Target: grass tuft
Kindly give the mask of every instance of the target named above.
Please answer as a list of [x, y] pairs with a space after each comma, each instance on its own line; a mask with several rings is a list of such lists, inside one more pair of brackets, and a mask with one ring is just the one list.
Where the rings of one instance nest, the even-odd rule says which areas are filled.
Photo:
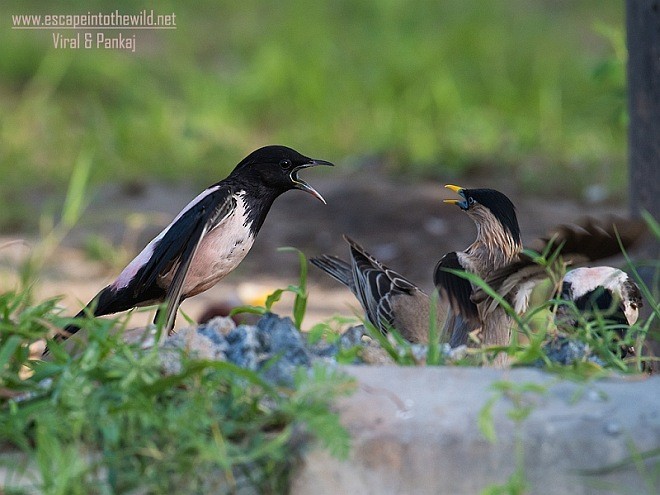
[[[316, 367], [296, 373], [294, 388], [276, 387], [262, 379], [257, 373], [226, 362], [201, 360], [181, 349], [181, 368], [175, 373], [165, 374], [158, 346], [144, 350], [139, 343], [127, 343], [121, 338], [131, 314], [117, 319], [87, 317], [75, 320], [87, 341], [69, 351], [61, 344], [49, 340], [50, 360], [37, 360], [32, 349], [37, 343], [72, 321], [61, 316], [57, 298], [35, 303], [32, 294], [38, 274], [59, 242], [81, 215], [89, 161], [82, 158], [71, 181], [61, 220], [44, 222], [49, 228], [23, 269], [19, 289], [0, 294], [0, 466], [8, 475], [8, 490], [61, 494], [156, 493], [234, 493], [246, 487], [260, 493], [285, 493], [289, 477], [304, 441], [317, 438], [335, 455], [345, 459], [349, 448], [349, 436], [330, 407], [334, 398], [354, 391], [354, 382], [337, 371]], [[297, 295], [293, 313], [298, 325], [302, 323], [306, 307], [306, 271], [301, 269], [300, 285], [287, 288]], [[307, 260], [299, 253], [303, 269]], [[280, 296], [270, 298], [271, 306]]]

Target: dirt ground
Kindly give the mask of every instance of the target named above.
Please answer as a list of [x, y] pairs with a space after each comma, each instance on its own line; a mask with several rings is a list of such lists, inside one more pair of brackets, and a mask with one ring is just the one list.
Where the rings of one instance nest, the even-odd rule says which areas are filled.
[[[277, 251], [280, 246], [292, 246], [302, 250], [309, 257], [324, 253], [346, 257], [347, 249], [341, 234], [348, 234], [379, 259], [427, 290], [432, 289], [432, 272], [437, 261], [447, 252], [464, 248], [474, 239], [475, 231], [472, 222], [455, 206], [442, 203], [442, 199], [457, 197], [439, 181], [408, 182], [370, 169], [349, 173], [326, 169], [306, 172], [305, 177], [327, 200], [327, 206], [300, 191], [289, 192], [276, 201], [250, 253], [238, 269], [214, 288], [185, 302], [182, 309], [195, 319], [209, 305], [218, 301], [239, 302], [256, 302], [273, 289], [297, 282], [298, 260], [295, 254]], [[121, 267], [90, 261], [81, 248], [91, 234], [105, 236], [117, 245], [129, 245], [134, 255], [199, 191], [187, 186], [168, 186], [149, 184], [138, 189], [107, 185], [97, 189], [83, 221], [66, 239], [64, 245], [49, 261], [37, 285], [39, 295], [44, 297], [63, 295], [62, 304], [73, 314], [119, 273]], [[625, 203], [587, 204], [571, 198], [546, 198], [527, 193], [505, 178], [483, 180], [476, 178], [451, 181], [465, 187], [494, 187], [508, 195], [516, 205], [524, 242], [539, 236], [558, 223], [570, 223], [586, 215], [603, 216], [609, 214], [628, 215]], [[357, 311], [357, 303], [349, 292], [311, 265], [309, 271], [310, 296], [306, 327], [335, 314], [351, 315]], [[16, 264], [28, 253], [35, 236], [12, 235], [0, 238], [0, 288], [4, 291], [12, 288]], [[155, 223], [141, 230], [135, 239], [127, 241], [127, 226], [134, 222], [134, 212], [146, 213]], [[288, 301], [276, 307], [281, 314], [289, 314]], [[136, 326], [149, 317], [145, 314], [134, 316]], [[6, 242], [25, 238], [28, 244]], [[179, 317], [178, 325], [186, 323]]]

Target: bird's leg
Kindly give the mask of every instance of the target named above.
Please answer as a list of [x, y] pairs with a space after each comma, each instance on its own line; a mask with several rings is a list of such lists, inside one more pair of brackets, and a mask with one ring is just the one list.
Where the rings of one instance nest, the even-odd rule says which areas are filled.
[[165, 336], [171, 335], [175, 322], [178, 311], [178, 303], [175, 308], [169, 308], [174, 302], [168, 302], [170, 303], [159, 305], [152, 323], [157, 326], [162, 325], [158, 341], [159, 345], [163, 343]]

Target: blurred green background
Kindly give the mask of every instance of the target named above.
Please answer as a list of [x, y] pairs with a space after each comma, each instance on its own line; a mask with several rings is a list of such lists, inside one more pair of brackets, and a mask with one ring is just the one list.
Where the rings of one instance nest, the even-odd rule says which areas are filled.
[[[508, 175], [528, 190], [550, 194], [580, 194], [585, 186], [596, 183], [617, 197], [626, 195], [626, 144], [624, 6], [621, 1], [585, 0], [574, 1], [528, 0], [395, 1], [337, 0], [318, 2], [291, 1], [103, 2], [4, 1], [0, 7], [0, 175], [0, 230], [25, 229], [34, 225], [33, 198], [62, 191], [80, 154], [92, 156], [92, 182], [190, 181], [201, 188], [222, 178], [247, 152], [271, 142], [290, 145], [309, 155], [326, 158], [347, 167], [374, 160], [391, 173], [438, 179], [480, 172]], [[11, 30], [12, 14], [109, 12], [134, 13], [144, 8], [176, 16], [176, 31], [124, 31], [124, 35], [136, 34], [137, 52], [53, 49], [52, 31]]]

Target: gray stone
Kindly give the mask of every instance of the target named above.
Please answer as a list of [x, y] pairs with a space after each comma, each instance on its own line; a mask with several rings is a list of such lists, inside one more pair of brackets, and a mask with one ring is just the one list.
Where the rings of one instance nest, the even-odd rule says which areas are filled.
[[[563, 365], [570, 365], [575, 362], [583, 360], [593, 362], [601, 366], [607, 365], [602, 359], [592, 354], [591, 350], [588, 344], [578, 340], [565, 337], [560, 337], [545, 344], [543, 350], [549, 360], [552, 362]], [[545, 363], [540, 359], [533, 364], [537, 367], [544, 367]]]
[[348, 349], [352, 347], [362, 345], [363, 341], [363, 337], [368, 335], [364, 326], [362, 325], [359, 325], [348, 328], [340, 337], [339, 340], [339, 344], [340, 348], [344, 349]]
[[225, 337], [237, 327], [234, 320], [229, 317], [215, 317], [206, 323], [198, 327], [198, 331], [209, 338], [213, 341], [221, 345], [226, 343]]
[[246, 325], [235, 326], [230, 318], [216, 318], [207, 323], [196, 328], [186, 328], [166, 340], [163, 349], [162, 359], [164, 371], [172, 373], [179, 371], [181, 350], [192, 356], [209, 359], [225, 360], [247, 369], [260, 372], [264, 378], [274, 383], [292, 386], [296, 369], [301, 366], [310, 367], [312, 360], [312, 356], [308, 349], [304, 340], [289, 318], [283, 318], [270, 313], [263, 316], [256, 326]]
[[257, 325], [264, 352], [267, 358], [262, 361], [260, 368], [264, 377], [268, 380], [280, 384], [293, 385], [293, 377], [297, 368], [301, 366], [309, 367], [311, 363], [311, 356], [306, 348], [306, 344], [300, 333], [289, 318], [281, 318], [273, 314], [266, 314]]
[[[337, 402], [342, 421], [351, 433], [353, 441], [349, 460], [340, 462], [318, 446], [307, 451], [293, 479], [292, 495], [349, 493], [372, 494], [475, 494], [491, 485], [504, 483], [515, 470], [515, 437], [520, 436], [524, 453], [524, 472], [529, 485], [528, 493], [574, 495], [617, 493], [660, 493], [660, 457], [655, 456], [642, 463], [647, 475], [640, 474], [632, 462], [617, 469], [598, 471], [630, 459], [632, 455], [660, 448], [660, 377], [618, 377], [587, 384], [578, 384], [559, 380], [556, 376], [532, 369], [503, 370], [453, 367], [436, 368], [349, 366], [343, 368], [358, 380], [358, 392]], [[477, 427], [479, 414], [488, 400], [496, 395], [492, 384], [504, 380], [519, 385], [532, 383], [548, 388], [544, 393], [524, 394], [522, 404], [534, 407], [531, 414], [517, 427], [507, 414], [515, 407], [509, 398], [502, 396], [493, 405], [492, 416], [497, 441], [490, 443]]]
[[306, 344], [299, 331], [295, 327], [289, 318], [282, 318], [272, 314], [266, 314], [259, 322], [257, 326], [265, 344], [265, 350], [276, 356], [280, 355], [284, 357], [295, 366], [310, 366], [311, 362], [311, 357], [306, 348]]
[[159, 354], [163, 371], [168, 374], [173, 374], [181, 372], [181, 361], [182, 353], [198, 359], [219, 360], [226, 360], [225, 352], [228, 348], [227, 344], [221, 345], [215, 342], [207, 335], [195, 328], [188, 327], [169, 337], [165, 340]]
[[258, 331], [256, 327], [247, 325], [240, 325], [227, 334], [226, 338], [229, 348], [226, 353], [228, 361], [244, 368], [256, 371], [260, 360], [260, 355], [262, 347], [258, 335]]

